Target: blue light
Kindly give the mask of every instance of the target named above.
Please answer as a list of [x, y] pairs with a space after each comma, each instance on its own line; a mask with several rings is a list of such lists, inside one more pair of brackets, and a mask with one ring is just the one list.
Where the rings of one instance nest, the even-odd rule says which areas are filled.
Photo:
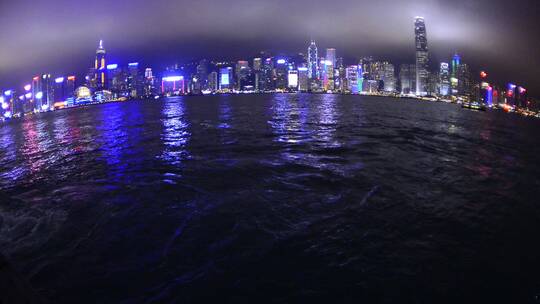
[[286, 60], [284, 59], [281, 59], [277, 60], [277, 63], [280, 64], [285, 64], [286, 62]]
[[43, 96], [43, 92], [37, 92], [35, 95], [36, 99], [41, 99]]
[[55, 83], [59, 84], [64, 82], [64, 77], [60, 77], [55, 79]]
[[107, 64], [107, 69], [109, 70], [113, 70], [118, 68], [118, 64], [109, 64], [108, 66]]
[[4, 92], [4, 95], [7, 96], [11, 96], [13, 92], [12, 90], [8, 90]]
[[139, 63], [137, 62], [133, 63], [129, 63], [128, 66], [131, 67], [138, 67], [139, 65]]

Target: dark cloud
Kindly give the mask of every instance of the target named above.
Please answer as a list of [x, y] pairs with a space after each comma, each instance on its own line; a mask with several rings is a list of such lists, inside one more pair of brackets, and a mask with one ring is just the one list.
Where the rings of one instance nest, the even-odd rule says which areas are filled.
[[121, 62], [142, 58], [149, 64], [153, 64], [203, 56], [240, 58], [249, 56], [261, 49], [292, 52], [304, 50], [310, 37], [316, 38], [322, 48], [333, 46], [346, 58], [357, 58], [367, 55], [376, 55], [399, 61], [414, 61], [413, 30], [412, 19], [417, 15], [425, 16], [427, 22], [430, 47], [435, 60], [448, 60], [454, 51], [459, 51], [473, 67], [488, 69], [497, 80], [519, 82], [532, 88], [534, 93], [540, 93], [540, 83], [532, 67], [540, 65], [537, 55], [539, 30], [536, 18], [539, 10], [534, 0], [499, 1], [493, 0], [414, 0], [408, 1], [386, 0], [295, 0], [252, 1], [242, 0], [214, 1], [210, 0], [188, 1], [181, 0], [127, 1], [96, 0], [92, 1], [20, 1], [0, 4], [0, 35], [2, 42], [0, 49], [0, 87], [19, 85], [34, 74], [48, 71], [58, 73], [82, 72], [90, 65], [98, 39], [104, 38], [111, 57]]

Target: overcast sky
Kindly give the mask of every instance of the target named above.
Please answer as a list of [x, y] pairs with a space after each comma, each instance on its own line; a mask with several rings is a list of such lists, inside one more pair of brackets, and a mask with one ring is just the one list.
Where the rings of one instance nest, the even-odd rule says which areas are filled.
[[426, 17], [429, 46], [433, 62], [448, 61], [455, 50], [476, 69], [486, 69], [496, 81], [513, 81], [531, 89], [536, 96], [540, 95], [540, 82], [534, 70], [540, 65], [539, 52], [540, 22], [536, 19], [540, 10], [535, 0], [472, 0], [468, 1], [418, 0], [401, 1], [387, 0], [267, 0], [187, 1], [183, 0], [87, 1], [60, 0], [56, 1], [22, 0], [9, 2], [1, 0], [0, 8], [0, 87], [21, 86], [29, 81], [34, 74], [49, 72], [59, 74], [79, 74], [91, 66], [98, 39], [104, 39], [110, 62], [125, 63], [138, 60], [144, 65], [150, 65], [180, 62], [201, 57], [240, 59], [249, 57], [259, 50], [283, 51], [289, 53], [305, 51], [311, 37], [316, 38], [319, 48], [336, 47], [339, 56], [354, 59], [369, 55], [398, 62], [414, 62], [414, 38], [413, 18], [418, 15]]

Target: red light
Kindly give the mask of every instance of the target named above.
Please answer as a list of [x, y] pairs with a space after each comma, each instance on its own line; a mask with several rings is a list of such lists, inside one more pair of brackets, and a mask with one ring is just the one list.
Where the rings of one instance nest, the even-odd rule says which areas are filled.
[[484, 78], [488, 78], [486, 77], [488, 76], [486, 72], [482, 71], [480, 74], [480, 77], [484, 79]]
[[35, 77], [33, 77], [33, 81], [39, 81], [39, 78], [41, 77], [37, 76]]
[[70, 81], [74, 81], [75, 80], [75, 76], [69, 76], [67, 79]]

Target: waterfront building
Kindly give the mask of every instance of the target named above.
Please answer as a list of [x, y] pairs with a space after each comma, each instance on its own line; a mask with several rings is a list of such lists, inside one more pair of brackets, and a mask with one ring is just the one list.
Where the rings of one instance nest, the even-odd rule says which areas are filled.
[[421, 96], [427, 95], [428, 88], [429, 74], [428, 70], [429, 64], [429, 57], [428, 48], [427, 33], [426, 28], [425, 21], [423, 17], [416, 17], [415, 22], [415, 34], [416, 56], [416, 95]]

